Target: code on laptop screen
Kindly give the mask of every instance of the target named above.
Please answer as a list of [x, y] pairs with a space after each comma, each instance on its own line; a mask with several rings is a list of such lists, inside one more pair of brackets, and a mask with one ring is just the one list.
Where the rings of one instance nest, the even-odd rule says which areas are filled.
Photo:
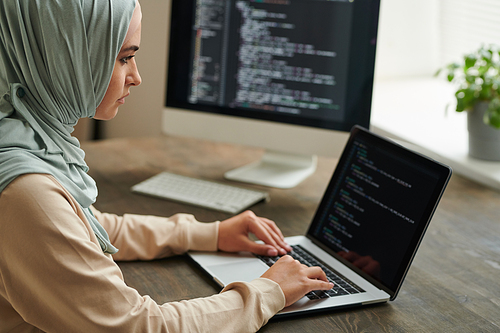
[[310, 230], [315, 238], [349, 262], [392, 289], [400, 280], [428, 223], [429, 218], [442, 191], [442, 174], [430, 160], [390, 143], [373, 139], [364, 135], [357, 135], [354, 140], [350, 140], [328, 188]]

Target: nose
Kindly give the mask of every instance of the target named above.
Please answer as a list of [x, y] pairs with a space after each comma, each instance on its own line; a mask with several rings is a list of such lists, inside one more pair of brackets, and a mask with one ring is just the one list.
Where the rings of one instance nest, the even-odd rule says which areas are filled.
[[140, 85], [142, 81], [142, 79], [138, 70], [138, 68], [134, 60], [134, 65], [130, 72], [127, 76], [127, 85], [136, 86]]

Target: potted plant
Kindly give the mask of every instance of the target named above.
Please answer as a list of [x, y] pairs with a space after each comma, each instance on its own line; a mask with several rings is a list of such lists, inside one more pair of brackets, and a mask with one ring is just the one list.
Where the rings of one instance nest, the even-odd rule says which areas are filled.
[[465, 55], [460, 63], [452, 63], [441, 69], [435, 74], [438, 75], [444, 72], [448, 81], [457, 85], [455, 95], [457, 104], [455, 110], [459, 112], [467, 111], [467, 119], [469, 135], [469, 156], [486, 160], [500, 161], [500, 47], [496, 45], [482, 46], [475, 52]]

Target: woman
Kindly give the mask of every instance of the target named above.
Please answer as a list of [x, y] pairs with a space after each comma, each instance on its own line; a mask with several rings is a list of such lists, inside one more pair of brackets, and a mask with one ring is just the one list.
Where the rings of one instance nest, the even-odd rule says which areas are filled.
[[[260, 278], [248, 283], [237, 282], [228, 286], [219, 294], [210, 297], [160, 305], [125, 284], [119, 268], [113, 260], [154, 259], [191, 250], [251, 251], [268, 255], [285, 254], [289, 249], [276, 225], [271, 221], [247, 212], [222, 222], [199, 223], [190, 215], [180, 214], [167, 218], [132, 215], [116, 216], [99, 212], [92, 206], [97, 195], [95, 183], [88, 175], [83, 153], [77, 140], [69, 135], [79, 118], [112, 119], [125, 101], [131, 87], [139, 85], [141, 81], [134, 58], [140, 46], [141, 16], [140, 5], [133, 0], [0, 0], [0, 324], [0, 332], [127, 332], [256, 331], [284, 306], [291, 304], [311, 290], [332, 288], [320, 268], [307, 268], [287, 256], [283, 257]], [[257, 244], [248, 239], [248, 233], [253, 233], [265, 243]]]

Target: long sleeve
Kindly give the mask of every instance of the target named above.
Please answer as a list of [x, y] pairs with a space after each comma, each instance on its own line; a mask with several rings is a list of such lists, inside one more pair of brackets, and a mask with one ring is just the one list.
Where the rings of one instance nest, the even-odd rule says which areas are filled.
[[162, 217], [127, 214], [120, 216], [100, 212], [92, 207], [92, 211], [98, 220], [108, 233], [111, 243], [120, 250], [112, 257], [116, 260], [147, 260], [165, 257], [171, 255], [184, 253], [189, 250], [210, 251], [217, 251], [217, 244], [218, 222], [208, 223], [197, 222], [192, 215], [184, 214], [177, 214], [168, 218]]
[[[125, 284], [120, 270], [111, 257], [103, 253], [91, 228], [74, 199], [49, 175], [25, 175], [17, 178], [0, 194], [0, 332], [15, 330], [19, 332], [139, 332], [236, 332], [255, 331], [284, 306], [284, 296], [279, 286], [272, 281], [260, 278], [249, 283], [235, 283], [229, 286], [221, 293], [210, 297], [159, 305], [147, 296], [142, 296], [134, 289]], [[125, 235], [131, 230], [127, 225], [140, 217], [123, 217], [123, 221], [116, 217], [106, 216], [113, 239], [119, 242], [124, 242], [131, 237]], [[132, 257], [150, 256], [153, 252], [136, 250], [145, 239], [151, 240], [150, 230], [135, 240], [135, 245], [123, 251]], [[185, 234], [184, 227], [180, 227], [178, 233], [175, 226], [196, 222], [187, 217], [181, 217], [189, 222], [176, 223], [176, 218], [163, 220], [150, 217], [144, 220], [145, 224], [165, 222], [174, 224], [173, 233]], [[168, 250], [160, 251], [162, 255], [184, 250], [197, 237], [196, 232]]]

